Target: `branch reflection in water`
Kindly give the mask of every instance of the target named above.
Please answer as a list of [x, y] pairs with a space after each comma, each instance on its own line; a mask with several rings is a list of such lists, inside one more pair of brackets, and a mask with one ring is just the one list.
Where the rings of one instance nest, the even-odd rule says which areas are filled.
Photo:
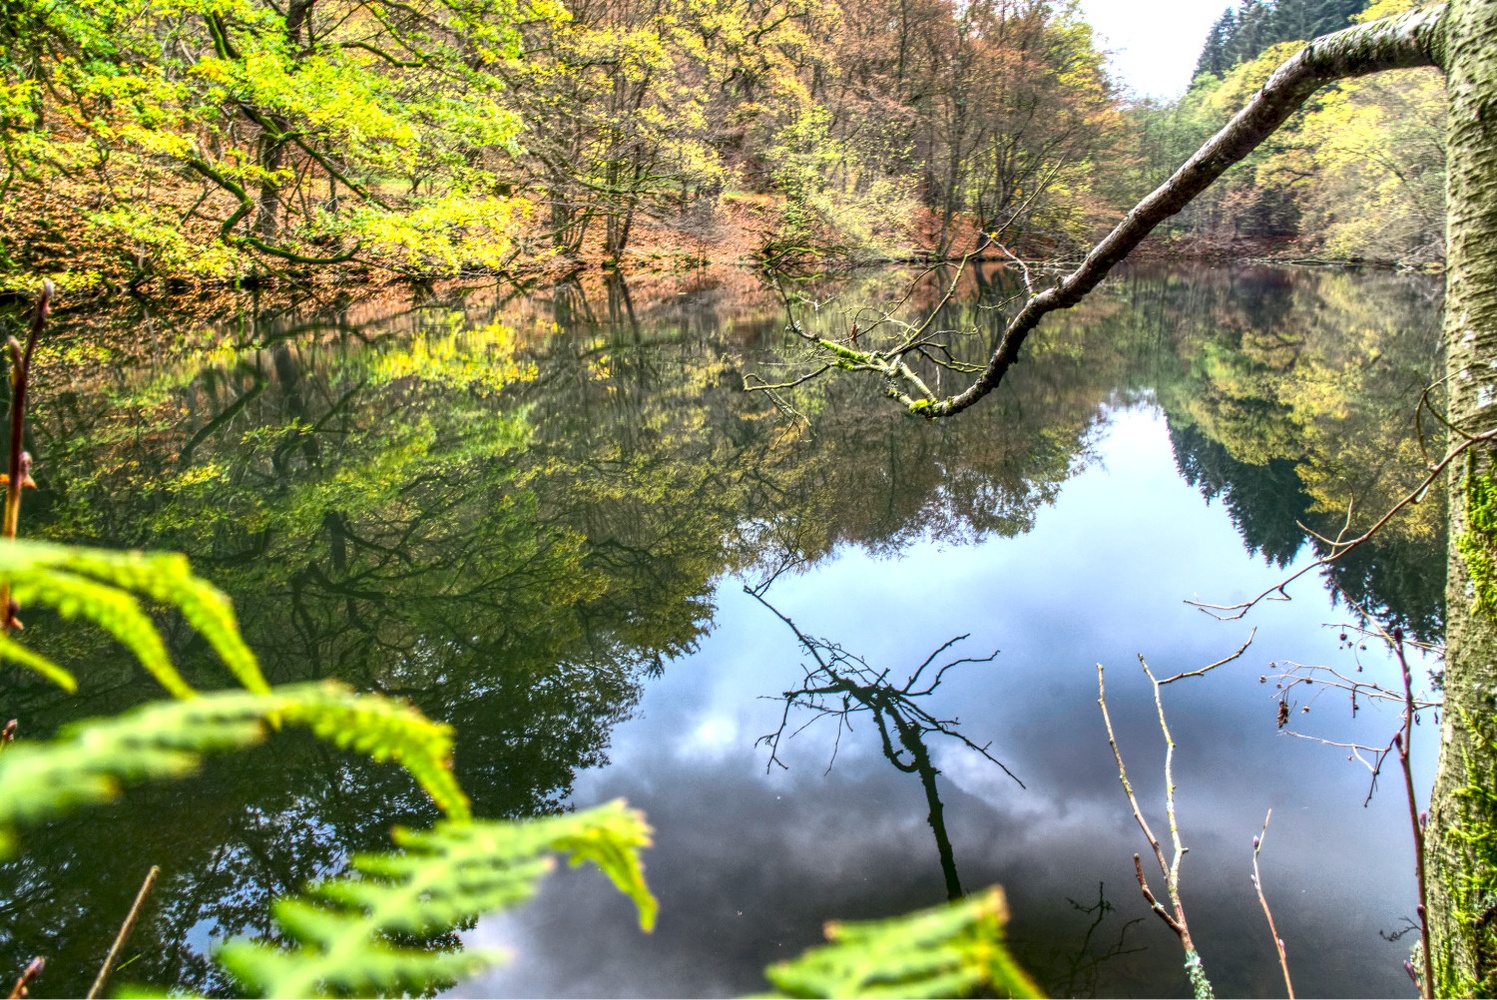
[[[955, 901], [966, 896], [958, 871], [937, 780], [940, 771], [935, 765], [926, 738], [945, 735], [995, 765], [1022, 789], [1026, 784], [990, 751], [991, 741], [979, 745], [959, 729], [960, 719], [937, 717], [920, 703], [935, 693], [951, 669], [964, 664], [992, 664], [1000, 650], [981, 657], [957, 657], [933, 668], [937, 659], [970, 636], [966, 633], [947, 640], [933, 651], [901, 681], [891, 679], [893, 669], [878, 669], [839, 643], [806, 633], [764, 596], [777, 573], [757, 587], [743, 586], [744, 591], [786, 624], [810, 659], [799, 686], [783, 692], [784, 707], [778, 727], [754, 742], [770, 749], [766, 770], [790, 768], [780, 755], [781, 744], [823, 719], [835, 718], [837, 731], [827, 772], [834, 766], [844, 733], [853, 733], [852, 716], [868, 712], [878, 732], [882, 754], [901, 773], [918, 774], [929, 810], [927, 818], [935, 839], [948, 899]], [[1077, 949], [1051, 948], [1042, 958], [1042, 967], [1036, 970], [1058, 996], [1096, 995], [1100, 967], [1112, 959], [1146, 950], [1128, 945], [1128, 934], [1142, 919], [1127, 920], [1108, 945], [1093, 944], [1100, 927], [1115, 909], [1105, 896], [1105, 885], [1098, 883], [1096, 901], [1086, 906], [1069, 897], [1066, 902], [1075, 911], [1091, 918]], [[792, 712], [809, 713], [809, 719], [792, 728]]]
[[835, 643], [806, 635], [787, 617], [765, 599], [763, 589], [743, 588], [792, 629], [801, 647], [811, 656], [817, 667], [807, 670], [802, 687], [784, 692], [785, 707], [779, 728], [755, 741], [770, 748], [769, 767], [789, 768], [777, 753], [789, 725], [791, 710], [798, 708], [812, 712], [812, 718], [789, 735], [793, 736], [824, 716], [837, 718], [838, 734], [829, 771], [844, 731], [851, 731], [850, 716], [862, 712], [871, 713], [879, 733], [884, 756], [901, 772], [919, 774], [929, 809], [928, 820], [935, 837], [949, 900], [964, 897], [944, 819], [944, 810], [936, 780], [938, 773], [924, 739], [932, 733], [953, 738], [1000, 768], [1022, 788], [1024, 783], [988, 751], [991, 744], [978, 745], [957, 729], [958, 719], [940, 719], [926, 711], [916, 700], [933, 694], [950, 668], [966, 663], [991, 663], [1000, 651], [979, 658], [965, 657], [946, 662], [920, 687], [926, 672], [937, 657], [969, 636], [963, 634], [944, 643], [928, 656], [901, 685], [888, 680], [890, 670], [876, 672], [866, 661]]

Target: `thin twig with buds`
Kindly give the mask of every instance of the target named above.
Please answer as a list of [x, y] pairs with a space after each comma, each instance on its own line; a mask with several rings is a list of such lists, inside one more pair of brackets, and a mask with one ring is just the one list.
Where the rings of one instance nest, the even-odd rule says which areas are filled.
[[1214, 996], [1189, 930], [1179, 888], [1180, 864], [1187, 849], [1182, 845], [1175, 809], [1172, 763], [1175, 745], [1162, 708], [1161, 685], [1140, 654], [1139, 660], [1153, 687], [1160, 725], [1166, 741], [1165, 775], [1166, 787], [1166, 815], [1171, 837], [1172, 856], [1167, 859], [1162, 847], [1143, 814], [1127, 774], [1105, 699], [1104, 667], [1098, 662], [1099, 703], [1122, 784], [1134, 817], [1150, 846], [1163, 878], [1171, 909], [1166, 909], [1153, 892], [1145, 875], [1140, 855], [1134, 854], [1135, 873], [1141, 892], [1151, 908], [1177, 936], [1185, 953], [1185, 966], [1196, 997], [1200, 1000]]
[[[1423, 997], [1428, 998], [1434, 981], [1427, 914], [1428, 890], [1425, 862], [1424, 827], [1428, 815], [1421, 811], [1412, 771], [1411, 750], [1413, 731], [1422, 710], [1439, 710], [1440, 701], [1415, 698], [1412, 671], [1407, 654], [1407, 646], [1423, 647], [1406, 639], [1402, 628], [1385, 629], [1373, 620], [1372, 627], [1396, 657], [1400, 668], [1401, 691], [1353, 679], [1329, 667], [1310, 667], [1294, 664], [1278, 678], [1280, 692], [1301, 684], [1318, 683], [1320, 690], [1341, 690], [1350, 694], [1354, 714], [1360, 697], [1397, 702], [1401, 709], [1399, 727], [1385, 746], [1379, 747], [1349, 742], [1339, 742], [1289, 731], [1288, 735], [1351, 751], [1348, 759], [1355, 759], [1368, 768], [1372, 775], [1366, 802], [1370, 802], [1385, 763], [1396, 753], [1402, 776], [1414, 850], [1416, 879], [1419, 897], [1417, 907], [1421, 968], [1406, 961], [1405, 966]], [[1288, 705], [1280, 693], [1280, 706]]]
[[1400, 732], [1394, 736], [1393, 743], [1397, 749], [1403, 774], [1412, 832], [1419, 899], [1417, 910], [1420, 931], [1422, 966], [1421, 997], [1430, 998], [1434, 982], [1427, 906], [1428, 902], [1424, 844], [1423, 817], [1419, 811], [1410, 758], [1413, 726], [1419, 707], [1414, 698], [1411, 671], [1403, 645], [1403, 631], [1396, 627], [1391, 632], [1392, 645], [1400, 665], [1404, 689], [1404, 708]]
[[17, 980], [8, 996], [10, 1000], [19, 1000], [28, 996], [30, 987], [41, 974], [45, 966], [45, 959], [41, 957], [34, 957]]
[[[0, 536], [7, 540], [16, 539], [23, 487], [36, 485], [30, 474], [31, 456], [24, 451], [25, 412], [31, 364], [36, 344], [51, 309], [51, 301], [55, 291], [53, 282], [44, 280], [27, 341], [24, 346], [13, 337], [8, 338], [12, 387], [10, 422], [10, 444], [5, 482], [6, 489], [3, 517], [0, 521]], [[8, 582], [0, 584], [0, 631], [8, 632], [22, 627], [17, 615], [19, 609], [12, 598]]]
[[1420, 502], [1436, 482], [1441, 479], [1450, 464], [1476, 445], [1497, 440], [1497, 427], [1479, 434], [1463, 436], [1463, 440], [1449, 449], [1442, 459], [1428, 467], [1427, 474], [1420, 484], [1393, 505], [1365, 532], [1354, 538], [1347, 539], [1352, 510], [1349, 505], [1346, 523], [1334, 538], [1318, 535], [1301, 524], [1301, 528], [1330, 547], [1330, 551], [1247, 601], [1231, 605], [1221, 605], [1192, 600], [1185, 601], [1221, 620], [1241, 619], [1251, 609], [1265, 600], [1290, 600], [1286, 588], [1300, 577], [1330, 564], [1364, 544], [1405, 507]]
[[1296, 1000], [1288, 965], [1284, 942], [1278, 934], [1273, 917], [1262, 887], [1259, 858], [1273, 810], [1269, 809], [1260, 835], [1253, 840], [1253, 870], [1252, 881], [1264, 912], [1276, 947], [1287, 990], [1289, 1000]]

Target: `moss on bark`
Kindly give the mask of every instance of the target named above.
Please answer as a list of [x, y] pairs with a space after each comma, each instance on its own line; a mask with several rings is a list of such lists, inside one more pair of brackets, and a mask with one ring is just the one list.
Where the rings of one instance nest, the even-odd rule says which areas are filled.
[[[1497, 565], [1497, 491], [1492, 488], [1492, 457], [1484, 453], [1456, 466], [1451, 478], [1445, 707], [1441, 731], [1441, 762], [1431, 803], [1427, 864], [1430, 880], [1430, 923], [1436, 996], [1497, 995], [1497, 618], [1492, 614], [1493, 567]], [[1447, 214], [1449, 247], [1445, 330], [1450, 421], [1467, 433], [1480, 433], [1497, 424], [1497, 248], [1497, 0], [1453, 0], [1448, 11], [1443, 44], [1450, 114]]]

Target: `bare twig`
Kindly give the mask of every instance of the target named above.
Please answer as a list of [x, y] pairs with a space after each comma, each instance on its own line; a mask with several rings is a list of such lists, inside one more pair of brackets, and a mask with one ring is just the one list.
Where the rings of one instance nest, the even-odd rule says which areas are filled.
[[[1347, 759], [1359, 762], [1371, 772], [1373, 784], [1364, 803], [1369, 802], [1376, 787], [1376, 780], [1380, 773], [1383, 758], [1392, 750], [1391, 744], [1381, 747], [1349, 742], [1334, 741], [1290, 730], [1284, 730], [1283, 735], [1293, 738], [1301, 739], [1327, 746], [1351, 751]], [[1374, 759], [1370, 761], [1363, 757], [1363, 753], [1373, 755]]]
[[[783, 406], [775, 391], [794, 387], [819, 376], [832, 368], [872, 372], [884, 378], [890, 387], [890, 395], [898, 395], [897, 384], [909, 384], [928, 402], [938, 398], [904, 359], [906, 355], [914, 354], [941, 368], [968, 373], [981, 372], [982, 366], [965, 364], [949, 359], [949, 347], [935, 340], [926, 339], [930, 328], [947, 304], [955, 297], [968, 264], [979, 257], [991, 246], [998, 245], [1005, 255], [1019, 264], [1027, 287], [1029, 280], [1027, 266], [1009, 250], [997, 243], [995, 234], [983, 232], [973, 248], [952, 265], [952, 275], [934, 306], [928, 308], [919, 322], [909, 323], [894, 318], [896, 312], [908, 302], [921, 282], [943, 265], [933, 265], [925, 269], [908, 284], [904, 294], [881, 314], [864, 325], [862, 309], [853, 318], [844, 342], [820, 337], [808, 331], [794, 316], [794, 304], [780, 285], [778, 275], [773, 276], [774, 285], [791, 316], [787, 329], [809, 343], [833, 355], [837, 360], [824, 364], [811, 373], [788, 382], [773, 384], [756, 375], [745, 376], [744, 391], [766, 391]], [[868, 336], [889, 323], [902, 329], [902, 340], [888, 350], [861, 350], [856, 347], [860, 335]], [[930, 355], [929, 348], [948, 354], [948, 361]]]
[[1479, 434], [1467, 436], [1459, 444], [1452, 447], [1440, 461], [1430, 466], [1427, 474], [1420, 484], [1393, 505], [1364, 533], [1352, 539], [1345, 539], [1346, 528], [1334, 539], [1315, 536], [1331, 546], [1331, 551], [1300, 569], [1247, 601], [1231, 605], [1220, 605], [1191, 600], [1185, 601], [1221, 620], [1234, 620], [1242, 618], [1247, 612], [1264, 600], [1290, 600], [1286, 588], [1297, 579], [1313, 571], [1330, 564], [1368, 541], [1403, 508], [1421, 501], [1435, 482], [1440, 479], [1448, 466], [1475, 445], [1497, 439], [1497, 427]]
[[[1433, 708], [1438, 712], [1439, 701], [1415, 698], [1412, 673], [1406, 650], [1408, 643], [1400, 626], [1387, 631], [1374, 622], [1376, 632], [1394, 654], [1400, 666], [1401, 690], [1396, 691], [1354, 680], [1330, 668], [1291, 665], [1292, 669], [1281, 677], [1280, 689], [1284, 688], [1283, 678], [1290, 678], [1289, 685], [1318, 682], [1322, 690], [1344, 690], [1351, 694], [1354, 712], [1358, 696], [1398, 702], [1402, 708], [1399, 727], [1386, 746], [1378, 747], [1355, 743], [1334, 741], [1292, 732], [1288, 735], [1351, 751], [1348, 759], [1356, 759], [1372, 772], [1371, 783], [1365, 804], [1371, 800], [1384, 765], [1396, 751], [1402, 777], [1414, 850], [1416, 879], [1419, 897], [1416, 911], [1419, 919], [1421, 969], [1406, 961], [1405, 966], [1424, 998], [1430, 997], [1434, 981], [1428, 922], [1428, 887], [1425, 860], [1424, 824], [1428, 816], [1420, 811], [1410, 758], [1414, 726], [1423, 710]], [[1305, 673], [1317, 674], [1317, 678], [1305, 677]]]
[[1166, 740], [1166, 814], [1170, 829], [1173, 857], [1167, 859], [1159, 840], [1145, 818], [1127, 774], [1105, 699], [1104, 667], [1098, 662], [1099, 703], [1122, 785], [1134, 817], [1150, 846], [1164, 879], [1171, 906], [1167, 910], [1154, 894], [1145, 875], [1140, 855], [1134, 854], [1135, 873], [1141, 892], [1151, 909], [1177, 935], [1185, 954], [1185, 966], [1197, 998], [1206, 998], [1214, 995], [1191, 937], [1179, 890], [1180, 863], [1186, 850], [1181, 843], [1175, 811], [1172, 766], [1174, 744], [1166, 723], [1159, 695], [1159, 684], [1140, 655], [1140, 661], [1153, 684], [1161, 724]]
[[[818, 369], [791, 381], [771, 384], [764, 381], [761, 377], [754, 373], [750, 373], [744, 377], [744, 386], [746, 390], [775, 391], [792, 388], [816, 378], [831, 368], [831, 364], [824, 364]], [[749, 383], [749, 379], [756, 379], [761, 384], [755, 385]]]
[[19, 1000], [28, 996], [30, 987], [43, 971], [46, 960], [42, 957], [35, 957], [30, 962], [16, 982], [9, 994], [9, 1000]]
[[1032, 297], [1035, 293], [1029, 268], [1024, 261], [1005, 246], [999, 245], [1002, 252], [1019, 267], [1023, 284], [1028, 295]]
[[1416, 874], [1419, 896], [1417, 915], [1419, 919], [1423, 976], [1420, 985], [1421, 997], [1431, 998], [1434, 981], [1427, 906], [1427, 884], [1424, 857], [1424, 826], [1419, 809], [1410, 760], [1412, 729], [1418, 708], [1413, 695], [1411, 670], [1402, 644], [1402, 629], [1394, 628], [1392, 632], [1393, 647], [1400, 664], [1404, 689], [1404, 708], [1401, 731], [1394, 738], [1404, 779], [1415, 853]]
[[1169, 828], [1170, 852], [1168, 856], [1144, 815], [1126, 770], [1106, 701], [1104, 666], [1097, 664], [1099, 704], [1120, 780], [1135, 820], [1149, 844], [1164, 881], [1169, 907], [1160, 902], [1148, 882], [1140, 855], [1134, 854], [1135, 874], [1141, 892], [1150, 908], [1178, 937], [1185, 954], [1185, 967], [1196, 998], [1208, 998], [1214, 995], [1189, 930], [1180, 891], [1180, 867], [1188, 848], [1183, 845], [1176, 811], [1173, 766], [1175, 744], [1162, 703], [1162, 686], [1189, 677], [1199, 677], [1242, 656], [1253, 640], [1256, 630], [1235, 652], [1203, 668], [1179, 673], [1163, 679], [1157, 677], [1140, 653], [1138, 660], [1152, 687], [1159, 726], [1166, 743], [1164, 768], [1166, 820]]
[[1289, 1000], [1296, 1000], [1288, 965], [1284, 942], [1277, 932], [1273, 917], [1262, 887], [1259, 858], [1272, 813], [1269, 808], [1261, 834], [1253, 840], [1253, 871], [1252, 880], [1259, 900], [1267, 919], [1278, 955], [1285, 982]]
[[1235, 660], [1242, 656], [1251, 645], [1256, 635], [1256, 626], [1254, 626], [1249, 636], [1235, 652], [1198, 670], [1181, 672], [1157, 682], [1160, 687], [1186, 678], [1199, 676]]
[[[1403, 713], [1399, 731], [1407, 736], [1421, 711], [1432, 709], [1438, 714], [1442, 704], [1438, 699], [1413, 697], [1411, 673], [1405, 677], [1400, 689], [1387, 688], [1375, 681], [1363, 681], [1328, 666], [1291, 664], [1277, 676], [1276, 693], [1280, 707], [1280, 729], [1288, 721], [1288, 693], [1298, 687], [1309, 686], [1315, 690], [1308, 703], [1300, 706], [1300, 712], [1308, 713], [1312, 704], [1332, 690], [1348, 693], [1352, 716], [1356, 716], [1364, 699], [1397, 703]], [[1284, 735], [1350, 751], [1347, 759], [1357, 761], [1369, 770], [1371, 777], [1364, 805], [1369, 804], [1377, 790], [1383, 767], [1394, 752], [1404, 742], [1397, 733], [1383, 746], [1337, 741], [1285, 729]], [[1347, 638], [1353, 630], [1363, 637], [1378, 639], [1394, 652], [1404, 670], [1408, 670], [1406, 650], [1409, 645], [1427, 652], [1437, 651], [1435, 646], [1406, 639], [1401, 628], [1386, 629], [1354, 601], [1348, 601], [1370, 621], [1371, 628], [1346, 624], [1341, 626], [1340, 640], [1350, 645], [1358, 640]], [[1411, 783], [1405, 780], [1411, 813], [1418, 813]], [[1260, 683], [1269, 679], [1262, 675]], [[1357, 672], [1363, 670], [1359, 662]]]
[[142, 908], [160, 872], [159, 866], [153, 865], [148, 872], [122, 925], [95, 979], [86, 996], [86, 1000], [93, 1000], [98, 996], [109, 976], [136, 923]]
[[1415, 409], [1415, 421], [1416, 437], [1426, 464], [1431, 463], [1422, 422], [1422, 415], [1426, 410], [1452, 435], [1459, 437], [1466, 437], [1466, 433], [1459, 429], [1431, 403], [1429, 398], [1431, 391], [1439, 387], [1451, 377], [1447, 374], [1424, 388]]

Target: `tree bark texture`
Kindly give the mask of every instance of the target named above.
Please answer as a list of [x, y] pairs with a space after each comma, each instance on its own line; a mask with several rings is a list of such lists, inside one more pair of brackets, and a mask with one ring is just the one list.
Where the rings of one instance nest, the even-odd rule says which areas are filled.
[[[1497, 996], [1497, 606], [1491, 558], [1497, 551], [1488, 486], [1494, 471], [1492, 454], [1473, 450], [1451, 468], [1445, 674], [1440, 759], [1426, 839], [1435, 996]], [[1497, 182], [1497, 0], [1455, 0], [1450, 5], [1444, 56], [1450, 112], [1447, 203], [1448, 257], [1445, 332], [1449, 418], [1460, 433], [1479, 433], [1497, 425]]]

